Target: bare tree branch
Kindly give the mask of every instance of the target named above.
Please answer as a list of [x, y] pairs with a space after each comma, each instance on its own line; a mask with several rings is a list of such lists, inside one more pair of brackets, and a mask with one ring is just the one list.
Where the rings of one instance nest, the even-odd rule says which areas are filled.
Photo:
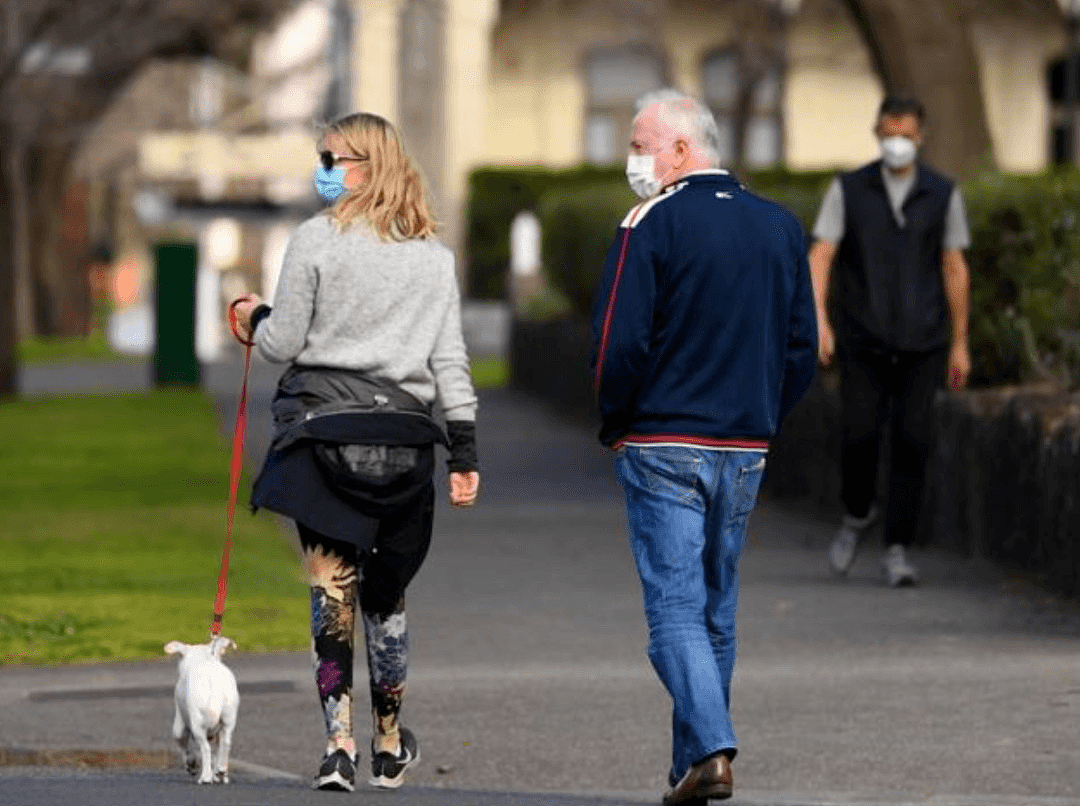
[[[52, 25], [64, 17], [60, 2], [45, 7], [41, 12], [37, 20], [31, 24], [29, 33], [15, 49], [12, 56], [7, 61], [0, 65], [0, 85], [7, 81], [18, 69], [31, 48], [42, 38]], [[14, 13], [18, 14], [21, 9], [16, 8]]]

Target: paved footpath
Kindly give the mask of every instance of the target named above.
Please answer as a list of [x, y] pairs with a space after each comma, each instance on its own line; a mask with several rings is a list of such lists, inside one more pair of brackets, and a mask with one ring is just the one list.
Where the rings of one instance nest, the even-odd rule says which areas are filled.
[[[409, 593], [412, 661], [405, 720], [419, 736], [424, 759], [397, 794], [366, 791], [342, 798], [305, 789], [319, 753], [322, 727], [307, 653], [229, 656], [241, 684], [241, 717], [234, 745], [235, 786], [198, 788], [177, 768], [92, 771], [45, 767], [0, 767], [0, 804], [299, 804], [351, 800], [365, 804], [610, 806], [657, 802], [667, 767], [669, 706], [644, 654], [646, 637], [637, 582], [625, 543], [625, 523], [609, 457], [583, 428], [556, 419], [520, 394], [497, 392], [483, 395], [479, 436], [484, 476], [482, 501], [473, 511], [440, 510], [431, 555]], [[916, 589], [889, 591], [878, 580], [878, 547], [867, 548], [846, 583], [831, 580], [823, 562], [832, 523], [794, 507], [768, 502], [755, 512], [742, 569], [740, 653], [733, 689], [733, 711], [742, 749], [736, 764], [736, 804], [1080, 805], [1080, 609], [986, 563], [925, 551], [916, 553], [924, 583]], [[0, 748], [168, 749], [174, 663], [162, 661], [52, 668], [0, 667]], [[254, 375], [249, 456], [256, 460], [264, 443], [274, 368], [258, 363]], [[234, 417], [240, 368], [233, 362], [208, 368], [204, 376], [226, 424]], [[23, 377], [26, 391], [63, 392], [62, 371]], [[357, 721], [361, 738], [368, 726], [361, 706]]]

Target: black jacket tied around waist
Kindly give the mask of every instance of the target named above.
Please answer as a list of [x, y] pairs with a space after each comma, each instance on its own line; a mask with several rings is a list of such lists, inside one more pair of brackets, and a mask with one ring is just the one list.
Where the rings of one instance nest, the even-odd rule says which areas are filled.
[[362, 550], [369, 548], [378, 530], [379, 520], [413, 504], [432, 484], [435, 444], [447, 445], [446, 436], [433, 417], [431, 407], [393, 384], [352, 370], [292, 365], [281, 377], [272, 405], [273, 435], [262, 471], [254, 483], [251, 498], [251, 509], [265, 508], [291, 518], [328, 537], [356, 544]]
[[308, 439], [346, 444], [399, 445], [447, 444], [445, 434], [433, 419], [431, 407], [389, 382], [372, 378], [353, 370], [292, 365], [282, 376], [271, 409], [275, 431], [269, 450], [280, 451], [299, 440]]

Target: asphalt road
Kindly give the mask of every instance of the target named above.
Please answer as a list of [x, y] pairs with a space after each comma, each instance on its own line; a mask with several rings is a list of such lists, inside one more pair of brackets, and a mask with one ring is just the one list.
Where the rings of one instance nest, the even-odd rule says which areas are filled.
[[[1080, 608], [986, 562], [924, 551], [915, 554], [924, 582], [916, 589], [890, 591], [880, 583], [877, 546], [866, 548], [846, 583], [835, 582], [827, 573], [824, 554], [833, 526], [827, 517], [771, 502], [756, 510], [742, 567], [739, 661], [733, 686], [733, 712], [742, 750], [736, 762], [736, 804], [1080, 804]], [[626, 547], [624, 517], [609, 458], [584, 428], [559, 420], [515, 392], [484, 394], [479, 429], [483, 482], [481, 503], [472, 511], [440, 510], [431, 555], [410, 590], [411, 674], [404, 720], [419, 736], [423, 758], [405, 791], [350, 795], [369, 804], [562, 804], [658, 802], [668, 764], [669, 705], [644, 655], [646, 637], [638, 585]], [[323, 803], [329, 796], [304, 789], [320, 756], [322, 727], [307, 653], [256, 656], [238, 653], [228, 658], [241, 683], [241, 717], [234, 744], [236, 785], [196, 788], [180, 770], [92, 772], [40, 767], [0, 769], [0, 803]], [[0, 667], [0, 747], [168, 749], [174, 663], [157, 662], [56, 668]], [[256, 366], [248, 456], [258, 460], [274, 370]], [[234, 418], [239, 367], [235, 363], [209, 368], [203, 378], [216, 395], [225, 424]], [[61, 380], [34, 377], [36, 393], [60, 392]], [[368, 727], [362, 708], [357, 720], [361, 747]], [[226, 622], [241, 643], [243, 626]]]

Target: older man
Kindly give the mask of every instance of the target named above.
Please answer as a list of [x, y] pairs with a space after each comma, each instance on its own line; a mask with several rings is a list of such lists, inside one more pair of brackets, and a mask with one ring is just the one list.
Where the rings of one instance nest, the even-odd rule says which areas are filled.
[[719, 168], [717, 124], [703, 104], [668, 89], [642, 99], [633, 127], [626, 173], [632, 187], [645, 201], [629, 211], [610, 250], [594, 315], [595, 383], [602, 420], [601, 441], [616, 450], [616, 472], [625, 494], [631, 546], [643, 587], [651, 662], [673, 700], [673, 757], [664, 804], [699, 803], [732, 795], [731, 764], [737, 745], [729, 714], [729, 691], [736, 651], [737, 566], [763, 471], [769, 440], [814, 377], [817, 346], [816, 321], [803, 233], [795, 218], [781, 206], [749, 192], [734, 176]]

